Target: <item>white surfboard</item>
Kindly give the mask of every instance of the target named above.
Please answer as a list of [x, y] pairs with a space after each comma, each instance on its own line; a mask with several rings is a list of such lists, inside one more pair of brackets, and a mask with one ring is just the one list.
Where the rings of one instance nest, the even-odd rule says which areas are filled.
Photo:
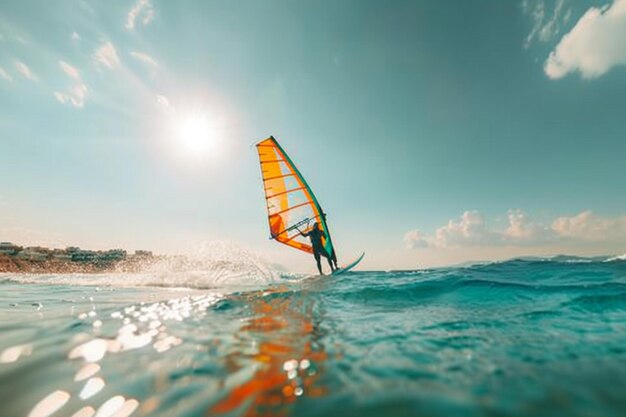
[[340, 268], [336, 270], [331, 274], [333, 275], [339, 275], [349, 271], [358, 265], [364, 257], [365, 253], [364, 251], [357, 259], [347, 265]]

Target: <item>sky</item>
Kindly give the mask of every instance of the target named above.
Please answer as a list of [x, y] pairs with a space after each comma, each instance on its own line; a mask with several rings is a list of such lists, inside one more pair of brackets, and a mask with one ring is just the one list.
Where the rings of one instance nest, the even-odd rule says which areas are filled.
[[26, 0], [0, 2], [0, 241], [63, 247], [146, 249], [161, 253], [186, 253], [208, 242], [229, 241], [294, 270], [314, 270], [311, 256], [270, 241], [255, 143], [273, 134], [305, 175], [327, 214], [340, 263], [366, 251], [365, 269], [408, 269], [523, 256], [625, 254], [626, 245], [626, 0], [425, 1], [300, 1]]

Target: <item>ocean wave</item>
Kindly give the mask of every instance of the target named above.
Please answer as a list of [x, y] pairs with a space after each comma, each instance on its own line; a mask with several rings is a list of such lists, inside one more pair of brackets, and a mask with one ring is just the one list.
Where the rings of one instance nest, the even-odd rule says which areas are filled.
[[611, 310], [626, 310], [626, 292], [618, 292], [620, 293], [599, 294], [595, 294], [579, 296], [564, 304], [569, 307], [573, 307], [578, 309], [592, 311], [599, 311], [603, 312]]
[[619, 256], [606, 256], [608, 255], [590, 256], [562, 255], [547, 256], [543, 257], [537, 256], [523, 256], [500, 260], [484, 261], [476, 261], [466, 262], [455, 267], [459, 268], [472, 268], [482, 266], [507, 265], [529, 264], [534, 263], [540, 264], [551, 263], [564, 263], [568, 264], [577, 263], [588, 263], [603, 262], [615, 260], [626, 260], [626, 254]]
[[335, 291], [334, 296], [346, 300], [353, 300], [361, 302], [392, 304], [401, 302], [406, 303], [415, 303], [419, 300], [425, 300], [435, 298], [443, 298], [451, 294], [457, 297], [463, 297], [469, 301], [478, 298], [492, 298], [497, 301], [505, 299], [531, 297], [535, 295], [554, 293], [584, 293], [626, 291], [626, 283], [614, 282], [606, 282], [591, 284], [566, 284], [562, 285], [548, 284], [544, 285], [533, 283], [509, 282], [481, 279], [467, 279], [451, 277], [437, 281], [432, 280], [387, 287], [381, 286], [376, 286], [360, 288], [355, 288], [345, 291]]

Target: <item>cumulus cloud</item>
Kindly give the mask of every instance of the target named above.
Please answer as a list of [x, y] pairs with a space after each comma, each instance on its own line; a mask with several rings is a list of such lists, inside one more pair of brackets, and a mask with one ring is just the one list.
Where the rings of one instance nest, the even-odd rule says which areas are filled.
[[103, 66], [109, 69], [113, 69], [117, 68], [120, 64], [120, 60], [115, 47], [111, 42], [104, 42], [95, 52], [93, 56], [94, 61], [99, 65]]
[[588, 210], [573, 216], [561, 216], [548, 223], [534, 222], [520, 209], [508, 211], [506, 227], [492, 227], [487, 224], [483, 215], [476, 211], [466, 211], [456, 220], [450, 220], [447, 225], [437, 228], [433, 237], [429, 236], [417, 230], [411, 230], [405, 234], [404, 239], [405, 246], [409, 249], [415, 249], [429, 247], [439, 248], [462, 247], [523, 246], [574, 243], [618, 243], [626, 240], [626, 214], [620, 217], [612, 218], [599, 216]]
[[153, 67], [158, 67], [158, 64], [155, 59], [154, 59], [149, 55], [144, 53], [133, 51], [129, 53], [131, 56], [140, 61]]
[[626, 0], [615, 0], [611, 5], [606, 5], [600, 8], [592, 7], [583, 15], [570, 32], [564, 35], [554, 50], [549, 55], [545, 63], [544, 68], [546, 75], [552, 79], [559, 79], [572, 72], [578, 71], [585, 78], [589, 79], [599, 77], [616, 65], [626, 65]]
[[5, 68], [0, 67], [0, 78], [10, 82], [14, 79], [3, 69]]
[[32, 81], [36, 81], [38, 79], [35, 75], [27, 65], [20, 61], [16, 61], [14, 64], [18, 72], [25, 78]]
[[516, 209], [508, 211], [508, 227], [504, 230], [502, 234], [505, 241], [521, 242], [526, 241], [541, 241], [548, 240], [550, 237], [549, 228], [540, 224], [532, 222], [526, 214], [520, 209]]
[[131, 30], [135, 29], [137, 19], [140, 19], [144, 26], [149, 24], [154, 18], [156, 14], [153, 6], [150, 0], [138, 0], [138, 1], [129, 12], [127, 15], [126, 23], [125, 25], [126, 29]]
[[70, 36], [71, 40], [76, 43], [77, 42], [81, 40], [81, 39], [80, 35], [76, 32], [74, 31]]
[[408, 249], [413, 249], [427, 247], [430, 245], [427, 239], [419, 230], [415, 229], [410, 231], [405, 234], [404, 239], [405, 247]]
[[476, 211], [465, 211], [458, 221], [449, 220], [448, 224], [437, 229], [435, 234], [434, 245], [437, 247], [460, 246], [472, 246], [490, 243], [493, 237], [491, 232], [487, 228], [483, 215]]
[[569, 217], [566, 216], [555, 219], [551, 226], [552, 230], [558, 235], [565, 238], [586, 241], [597, 241], [626, 239], [626, 215], [615, 218], [608, 218], [597, 215], [591, 211], [585, 211], [577, 215]]
[[53, 94], [58, 101], [64, 104], [68, 104], [81, 109], [84, 105], [88, 90], [86, 85], [82, 80], [79, 71], [73, 66], [63, 61], [59, 61], [59, 65], [62, 71], [72, 79], [73, 83], [65, 92], [54, 92]]

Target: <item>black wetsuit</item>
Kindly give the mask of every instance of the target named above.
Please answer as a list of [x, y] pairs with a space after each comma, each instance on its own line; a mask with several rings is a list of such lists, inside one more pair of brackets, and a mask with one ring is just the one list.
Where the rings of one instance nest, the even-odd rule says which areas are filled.
[[318, 228], [314, 228], [309, 231], [310, 232], [302, 233], [301, 232], [302, 236], [309, 237], [312, 245], [313, 252], [317, 265], [320, 274], [323, 274], [320, 260], [322, 255], [327, 258], [331, 270], [334, 270], [331, 260], [330, 256], [325, 249], [322, 242], [322, 238], [326, 238], [326, 234]]

